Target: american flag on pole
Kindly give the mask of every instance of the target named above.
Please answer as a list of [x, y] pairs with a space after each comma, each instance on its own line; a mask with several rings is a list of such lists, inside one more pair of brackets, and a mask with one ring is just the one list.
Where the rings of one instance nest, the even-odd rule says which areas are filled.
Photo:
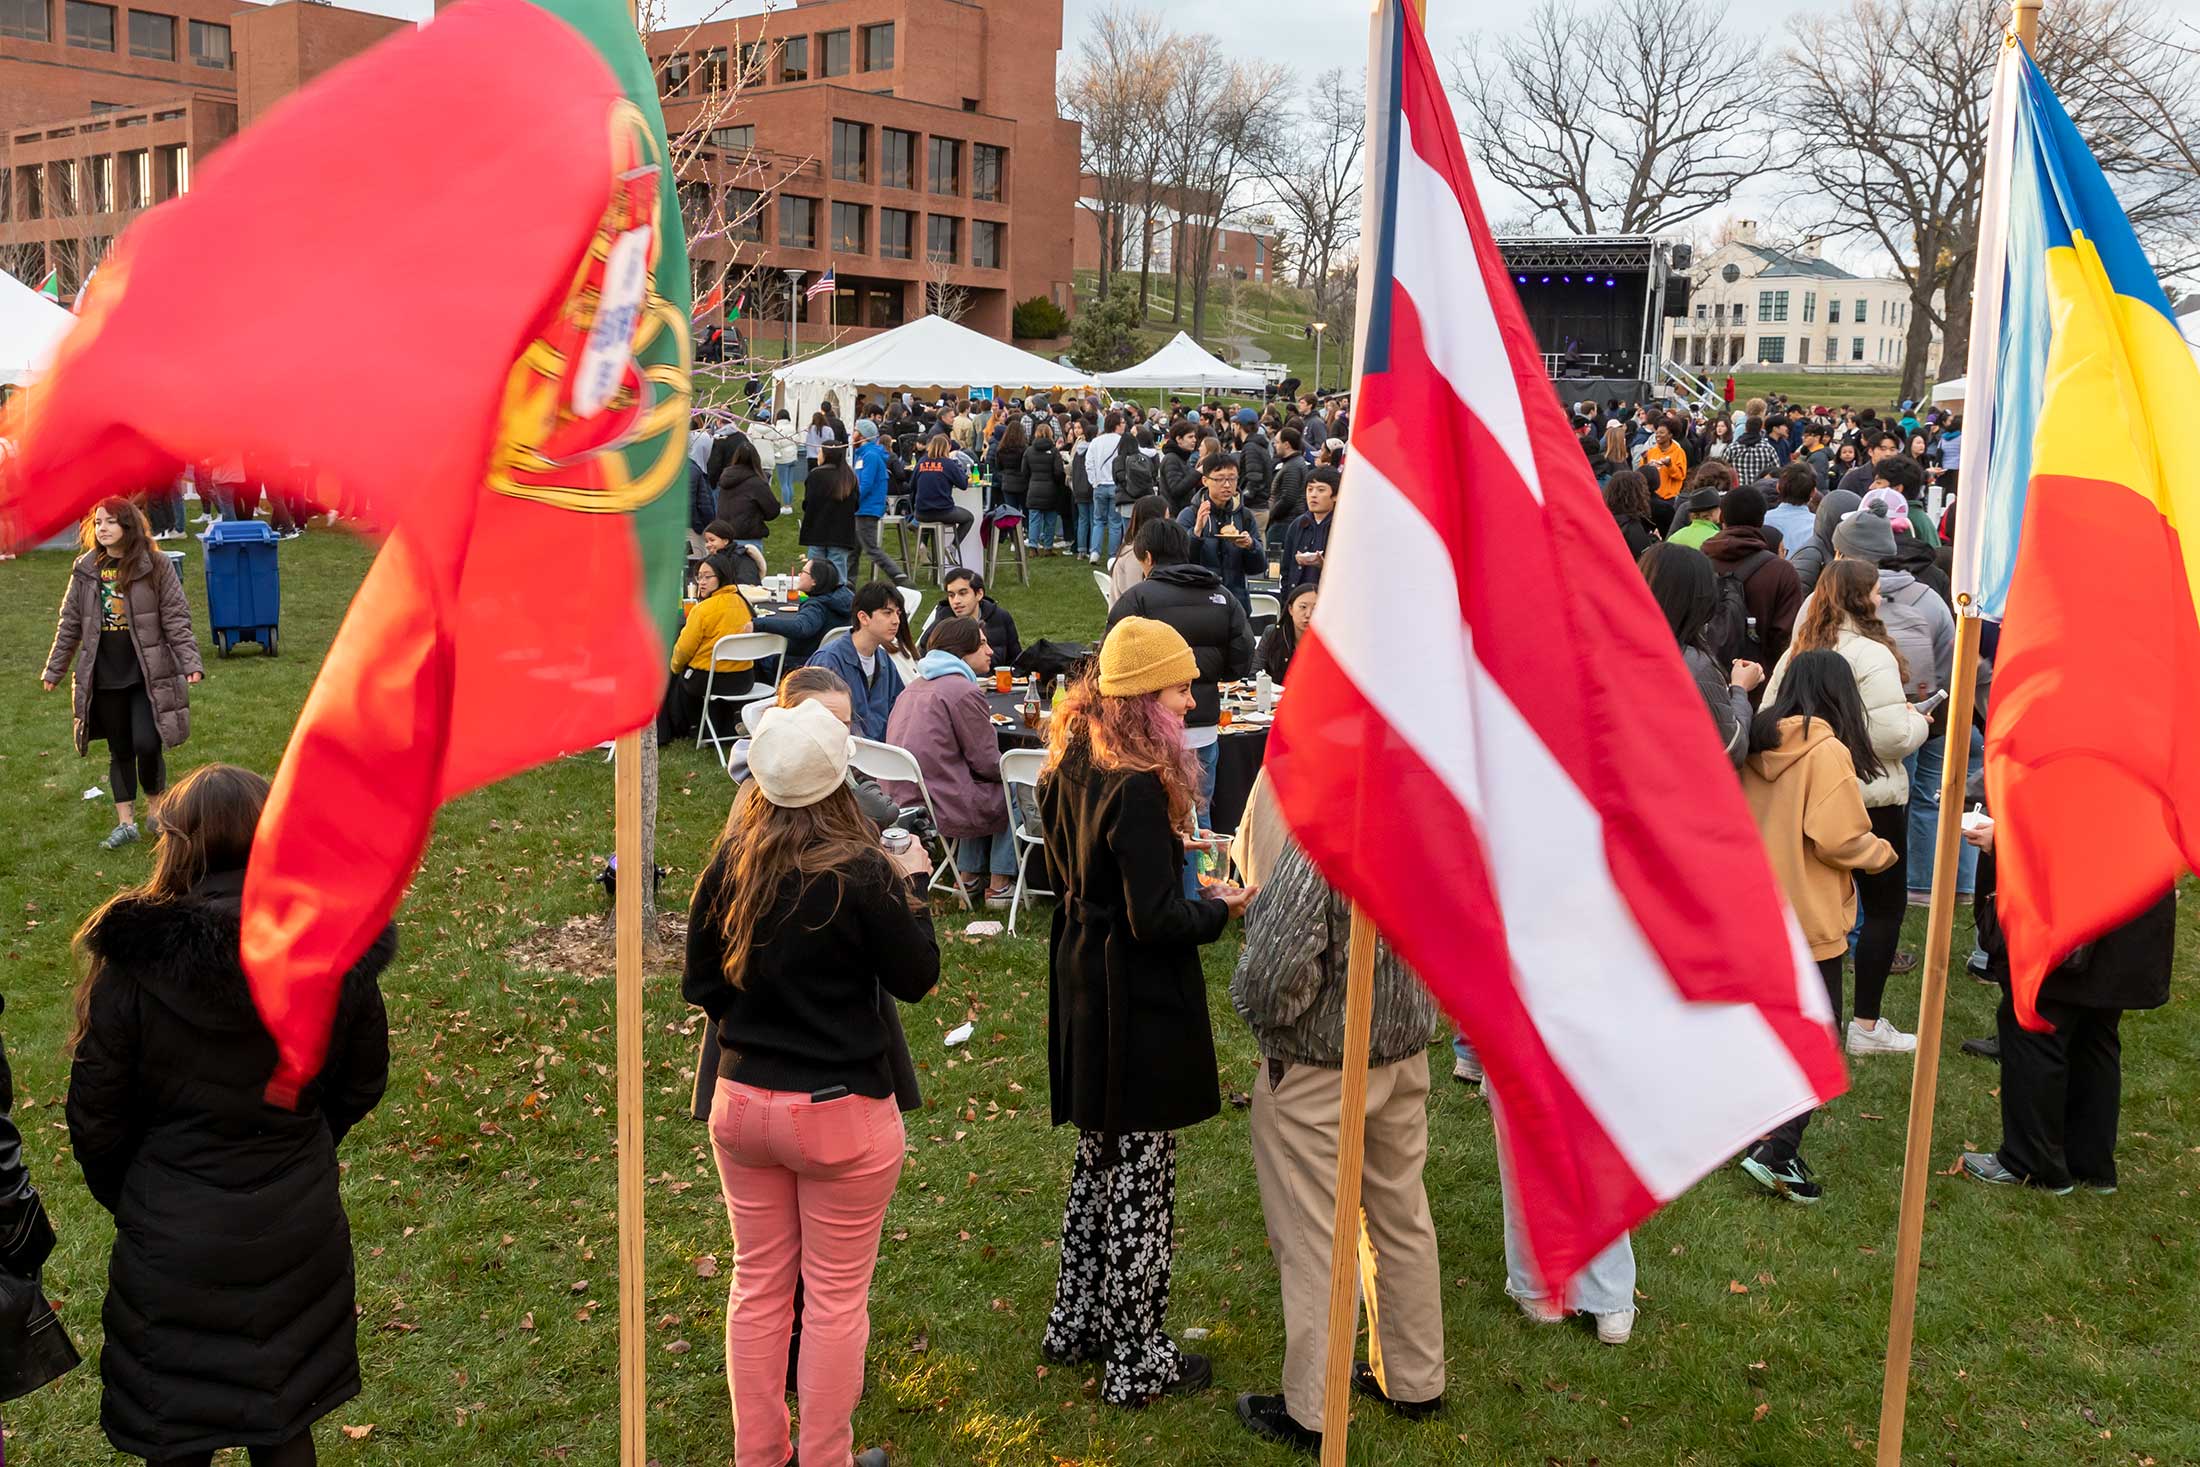
[[1346, 471], [1313, 630], [1297, 654], [1266, 765], [1295, 836], [1428, 984], [1478, 1050], [1502, 1103], [1501, 1132], [1537, 1269], [1554, 1294], [1603, 1247], [1773, 1126], [1846, 1088], [1823, 984], [1776, 885], [1746, 805], [1664, 621], [1614, 527], [1564, 418], [1476, 198], [1449, 105], [1419, 21], [1400, 0], [1381, 0], [1372, 23], [1357, 399]]
[[830, 267], [814, 282], [805, 290], [805, 300], [817, 297], [822, 294], [831, 294], [837, 285], [834, 268]]

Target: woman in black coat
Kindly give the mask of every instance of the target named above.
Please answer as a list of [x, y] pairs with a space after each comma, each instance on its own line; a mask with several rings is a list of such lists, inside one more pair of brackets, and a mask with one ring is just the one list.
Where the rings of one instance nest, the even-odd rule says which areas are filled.
[[1030, 520], [1026, 536], [1037, 553], [1049, 555], [1064, 538], [1062, 512], [1069, 501], [1067, 472], [1050, 425], [1042, 421], [1023, 454], [1025, 506]]
[[744, 438], [734, 449], [729, 463], [718, 482], [717, 517], [734, 525], [736, 543], [754, 543], [760, 547], [768, 534], [768, 523], [781, 513], [782, 505], [774, 487], [762, 468], [760, 457], [751, 443]]
[[1038, 802], [1059, 896], [1050, 936], [1049, 1065], [1053, 1123], [1075, 1125], [1078, 1139], [1063, 1223], [1057, 1292], [1041, 1348], [1057, 1364], [1102, 1363], [1102, 1400], [1137, 1408], [1162, 1395], [1203, 1390], [1213, 1377], [1206, 1357], [1181, 1353], [1166, 1332], [1175, 1173], [1175, 1131], [1217, 1115], [1221, 1099], [1199, 945], [1215, 940], [1252, 893], [1219, 885], [1197, 899], [1183, 896], [1183, 834], [1194, 822], [1200, 777], [1180, 733], [1197, 664], [1188, 643], [1164, 623], [1133, 616], [1114, 626], [1100, 652], [1098, 671], [1074, 683], [1054, 721]]
[[19, 1129], [12, 1120], [13, 1085], [4, 1045], [0, 1045], [0, 1402], [17, 1399], [62, 1376], [80, 1362], [76, 1349], [43, 1291], [41, 1271], [56, 1239], [38, 1190], [32, 1185]]
[[1632, 469], [1621, 469], [1604, 482], [1603, 499], [1625, 542], [1630, 560], [1639, 562], [1643, 553], [1659, 542], [1646, 481], [1640, 473]]
[[1026, 467], [1027, 452], [1021, 418], [1017, 417], [1008, 420], [991, 455], [999, 501], [1007, 504], [1021, 514], [1026, 512], [1028, 479]]
[[268, 784], [255, 773], [217, 763], [196, 769], [167, 795], [151, 877], [95, 911], [77, 937], [86, 965], [66, 1111], [71, 1143], [91, 1194], [115, 1215], [116, 1232], [104, 1309], [102, 1427], [117, 1450], [160, 1464], [203, 1464], [224, 1447], [245, 1446], [255, 1467], [301, 1467], [314, 1461], [311, 1425], [360, 1391], [352, 1249], [335, 1152], [344, 1135], [380, 1101], [388, 1078], [388, 1026], [376, 978], [395, 950], [387, 929], [344, 980], [325, 1065], [292, 1112], [263, 1099], [277, 1052], [258, 1015], [239, 958], [239, 908], [252, 835]]

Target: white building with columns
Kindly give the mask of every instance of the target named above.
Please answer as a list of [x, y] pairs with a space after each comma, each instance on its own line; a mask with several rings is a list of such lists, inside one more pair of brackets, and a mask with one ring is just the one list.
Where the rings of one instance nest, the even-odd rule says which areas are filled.
[[[1743, 219], [1731, 225], [1727, 241], [1697, 258], [1690, 271], [1692, 291], [1688, 318], [1667, 321], [1666, 358], [1699, 372], [1760, 368], [1783, 371], [1881, 373], [1900, 371], [1911, 318], [1908, 286], [1896, 277], [1861, 277], [1824, 259], [1815, 239], [1786, 250], [1760, 241], [1757, 222]], [[1937, 360], [1939, 333], [1934, 331], [1928, 360]]]

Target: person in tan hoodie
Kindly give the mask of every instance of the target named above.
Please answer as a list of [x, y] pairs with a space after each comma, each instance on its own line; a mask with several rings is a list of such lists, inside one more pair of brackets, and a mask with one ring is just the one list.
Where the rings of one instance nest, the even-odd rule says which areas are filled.
[[[1863, 799], [1863, 781], [1880, 777], [1883, 762], [1874, 749], [1851, 664], [1836, 650], [1814, 650], [1791, 656], [1778, 695], [1754, 721], [1741, 781], [1776, 876], [1824, 980], [1837, 1032], [1843, 1005], [1843, 962], [1856, 910], [1854, 874], [1884, 871], [1899, 859], [1893, 845], [1874, 833]], [[1818, 1202], [1823, 1190], [1798, 1152], [1808, 1114], [1784, 1124], [1752, 1146], [1739, 1163], [1746, 1173], [1779, 1196], [1798, 1203]]]

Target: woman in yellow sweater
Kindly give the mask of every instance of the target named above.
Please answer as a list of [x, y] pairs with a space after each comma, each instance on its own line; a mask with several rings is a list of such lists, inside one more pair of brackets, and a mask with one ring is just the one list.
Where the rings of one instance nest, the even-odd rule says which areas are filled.
[[753, 614], [736, 584], [732, 550], [709, 555], [697, 568], [695, 582], [698, 599], [689, 609], [671, 657], [671, 680], [658, 718], [659, 745], [693, 736], [702, 712], [706, 683], [716, 696], [739, 695], [753, 688], [753, 664], [747, 660], [717, 660], [715, 683], [711, 682], [712, 652], [719, 638], [749, 631], [753, 625]]

